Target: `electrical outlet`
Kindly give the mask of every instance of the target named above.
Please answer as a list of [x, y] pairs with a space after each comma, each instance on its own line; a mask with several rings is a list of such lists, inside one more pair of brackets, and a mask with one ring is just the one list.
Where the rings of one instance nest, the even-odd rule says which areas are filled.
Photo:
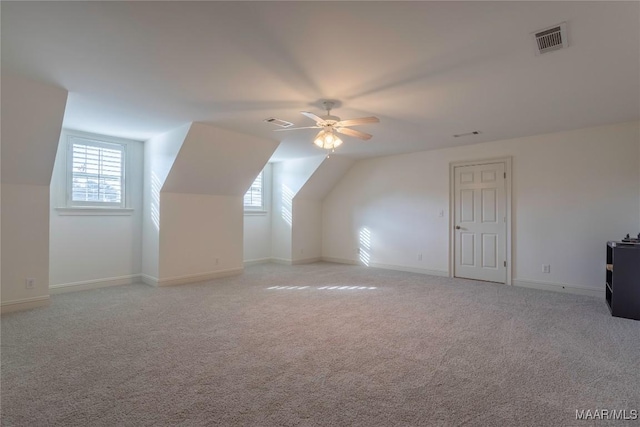
[[304, 249], [300, 249], [300, 254], [304, 254]]
[[445, 214], [444, 210], [440, 210], [439, 215], [437, 216], [442, 217], [444, 217], [444, 212]]
[[550, 265], [545, 264], [543, 265], [542, 266], [542, 272], [545, 273], [549, 274], [550, 272]]
[[35, 287], [36, 282], [35, 278], [26, 278], [25, 283], [25, 288], [28, 289], [34, 289]]
[[418, 261], [422, 261], [422, 253], [418, 253], [417, 255], [417, 259]]
[[215, 258], [215, 265], [218, 265], [219, 263], [219, 258]]

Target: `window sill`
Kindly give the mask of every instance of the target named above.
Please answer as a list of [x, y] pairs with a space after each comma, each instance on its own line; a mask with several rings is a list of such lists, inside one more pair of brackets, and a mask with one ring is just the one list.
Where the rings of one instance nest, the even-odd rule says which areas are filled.
[[133, 215], [134, 209], [130, 208], [116, 208], [108, 207], [110, 208], [92, 207], [59, 207], [54, 209], [57, 211], [58, 215], [65, 216], [75, 215], [76, 216], [128, 216]]
[[256, 215], [258, 216], [263, 215], [261, 216], [267, 215], [268, 211], [264, 210], [245, 210], [244, 213], [245, 216], [252, 216]]

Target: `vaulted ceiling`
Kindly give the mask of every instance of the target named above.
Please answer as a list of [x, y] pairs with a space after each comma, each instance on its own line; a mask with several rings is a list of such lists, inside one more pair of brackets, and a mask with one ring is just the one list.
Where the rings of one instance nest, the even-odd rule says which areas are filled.
[[[317, 155], [319, 151], [311, 143], [315, 130], [276, 132], [263, 119], [274, 116], [303, 127], [314, 124], [298, 112], [306, 109], [321, 114], [321, 99], [337, 99], [341, 105], [332, 112], [343, 118], [377, 115], [382, 123], [357, 128], [375, 135], [368, 143], [346, 137], [339, 154], [360, 158], [517, 137], [632, 120], [640, 118], [640, 6], [637, 2], [172, 2], [1, 2], [2, 72], [15, 72], [65, 87], [69, 92], [64, 127], [142, 140], [192, 121], [208, 122], [216, 126], [281, 141], [275, 159]], [[531, 32], [567, 21], [570, 47], [566, 49], [535, 56]], [[477, 130], [482, 134], [460, 139], [451, 135]]]

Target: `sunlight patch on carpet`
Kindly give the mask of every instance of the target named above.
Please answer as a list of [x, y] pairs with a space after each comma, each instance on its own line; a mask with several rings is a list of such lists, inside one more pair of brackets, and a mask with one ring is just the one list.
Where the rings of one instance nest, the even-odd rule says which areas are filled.
[[310, 289], [325, 290], [374, 290], [378, 287], [356, 286], [324, 286], [320, 287], [298, 286], [272, 286], [265, 289], [270, 290], [298, 290], [307, 289], [312, 288]]

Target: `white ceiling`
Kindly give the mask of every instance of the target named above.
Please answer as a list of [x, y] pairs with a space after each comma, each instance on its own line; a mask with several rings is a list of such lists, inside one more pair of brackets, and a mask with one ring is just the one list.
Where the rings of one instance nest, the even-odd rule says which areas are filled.
[[[332, 112], [343, 119], [376, 114], [382, 123], [357, 128], [375, 135], [368, 143], [347, 137], [339, 153], [356, 158], [415, 151], [573, 129], [638, 119], [640, 114], [640, 8], [637, 2], [192, 2], [1, 2], [2, 68], [61, 85], [70, 91], [64, 127], [143, 140], [192, 120], [281, 141], [275, 159], [317, 155], [319, 150], [312, 146], [313, 129], [278, 133], [262, 119], [274, 116], [305, 127], [313, 123], [298, 113], [308, 109], [320, 114], [320, 99], [340, 99], [342, 107]], [[536, 57], [530, 32], [567, 20], [570, 48]], [[456, 139], [451, 135], [479, 130], [482, 135]]]

